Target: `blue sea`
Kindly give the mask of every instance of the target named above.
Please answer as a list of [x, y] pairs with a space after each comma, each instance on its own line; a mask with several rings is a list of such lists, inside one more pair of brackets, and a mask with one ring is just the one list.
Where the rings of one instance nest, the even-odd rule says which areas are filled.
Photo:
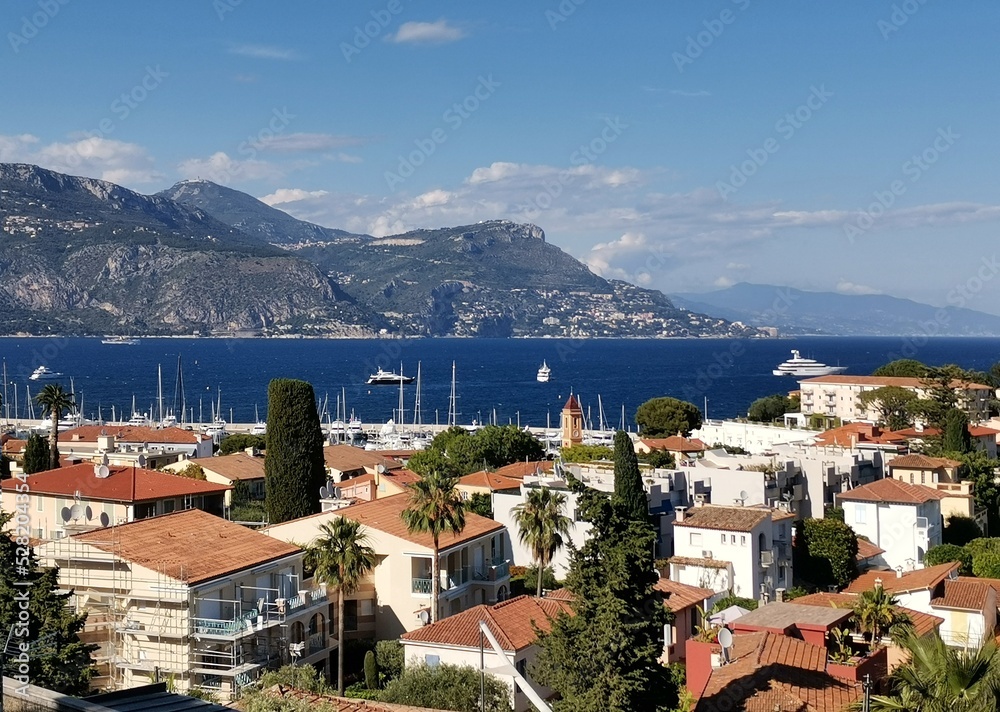
[[[347, 407], [365, 422], [383, 422], [393, 416], [398, 402], [398, 387], [365, 385], [366, 378], [380, 366], [414, 376], [420, 363], [422, 423], [446, 422], [454, 361], [459, 422], [511, 422], [540, 427], [558, 423], [559, 411], [571, 391], [578, 395], [596, 428], [602, 404], [606, 422], [618, 426], [623, 408], [630, 423], [637, 406], [650, 397], [668, 395], [692, 401], [714, 418], [741, 416], [755, 398], [796, 388], [795, 380], [773, 376], [770, 371], [794, 349], [828, 364], [849, 366], [848, 374], [866, 374], [893, 358], [910, 357], [932, 364], [951, 363], [984, 370], [1000, 359], [1000, 338], [813, 337], [751, 340], [692, 340], [422, 339], [416, 340], [214, 339], [144, 338], [136, 346], [106, 345], [96, 338], [0, 338], [0, 356], [6, 365], [9, 414], [14, 417], [15, 391], [19, 417], [26, 417], [26, 386], [35, 394], [45, 383], [26, 379], [38, 364], [64, 374], [60, 381], [73, 386], [86, 416], [110, 419], [113, 404], [117, 414], [130, 412], [133, 396], [140, 411], [156, 410], [158, 367], [162, 367], [165, 408], [173, 406], [178, 356], [182, 360], [188, 420], [208, 422], [212, 403], [221, 401], [221, 416], [231, 422], [252, 422], [256, 411], [265, 418], [267, 383], [278, 376], [308, 380], [335, 418], [337, 395], [344, 393]], [[405, 386], [405, 420], [412, 423], [415, 385]], [[552, 381], [542, 384], [534, 376], [544, 359], [552, 369]]]

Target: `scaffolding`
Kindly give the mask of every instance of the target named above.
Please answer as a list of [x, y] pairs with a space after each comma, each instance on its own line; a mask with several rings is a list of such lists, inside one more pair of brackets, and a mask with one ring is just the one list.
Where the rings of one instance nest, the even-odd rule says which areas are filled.
[[69, 536], [46, 543], [39, 551], [45, 565], [59, 566], [61, 589], [72, 593], [71, 603], [77, 612], [89, 614], [80, 640], [99, 646], [93, 657], [99, 673], [91, 682], [96, 689], [113, 690], [166, 681], [180, 691], [196, 688], [234, 699], [266, 670], [327, 650], [326, 637], [311, 629], [308, 637], [302, 620], [320, 613], [324, 629], [329, 603], [324, 585], [300, 587], [297, 575], [284, 580], [275, 572], [265, 572], [266, 586], [227, 584], [233, 597], [202, 595], [185, 581], [184, 570], [169, 560], [159, 561], [154, 568], [130, 562], [122, 557], [119, 527], [102, 529], [108, 539], [82, 541]]

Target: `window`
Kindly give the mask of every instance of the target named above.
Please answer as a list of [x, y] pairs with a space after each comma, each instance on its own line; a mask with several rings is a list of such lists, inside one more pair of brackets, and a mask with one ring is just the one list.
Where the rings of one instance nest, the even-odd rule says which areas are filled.
[[374, 605], [372, 599], [364, 599], [359, 602], [359, 615], [363, 617], [368, 616], [374, 616]]
[[866, 509], [865, 505], [861, 504], [857, 504], [855, 507], [855, 524], [866, 524]]
[[926, 473], [922, 471], [920, 477], [921, 484], [926, 484]]
[[44, 512], [44, 504], [43, 506], [44, 501], [42, 497], [36, 497], [36, 511], [40, 512]]
[[440, 656], [436, 655], [426, 654], [425, 657], [425, 664], [429, 667], [436, 667], [440, 665]]
[[175, 508], [175, 499], [163, 500], [163, 513], [165, 514], [173, 512]]
[[521, 658], [523, 659], [517, 661], [515, 665], [516, 670], [523, 676], [527, 676], [527, 662], [526, 658]]
[[695, 532], [690, 533], [690, 537], [689, 541], [691, 546], [701, 546], [702, 542], [702, 534]]
[[909, 480], [910, 484], [914, 484], [914, 474], [912, 471], [909, 475]]
[[358, 601], [354, 600], [344, 600], [344, 631], [358, 631]]
[[725, 533], [722, 533], [721, 536], [721, 544], [726, 544], [726, 537]]
[[731, 536], [731, 544], [735, 545], [736, 543], [736, 536], [737, 535], [733, 534]]
[[139, 503], [134, 506], [134, 519], [137, 520], [152, 517], [156, 515], [156, 502], [151, 502], [149, 503]]
[[747, 541], [745, 535], [741, 535], [740, 540], [741, 547], [742, 546], [746, 546]]

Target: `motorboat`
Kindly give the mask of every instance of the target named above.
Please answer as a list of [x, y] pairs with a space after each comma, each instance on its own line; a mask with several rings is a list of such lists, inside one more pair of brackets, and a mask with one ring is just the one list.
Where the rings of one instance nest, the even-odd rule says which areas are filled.
[[122, 336], [110, 336], [105, 338], [101, 342], [102, 344], [115, 345], [124, 345], [133, 346], [139, 344], [139, 339]]
[[250, 431], [250, 435], [261, 436], [266, 436], [266, 422], [261, 421], [257, 421], [253, 426]]
[[54, 380], [60, 378], [63, 374], [58, 372], [54, 372], [43, 365], [36, 368], [29, 377], [29, 380], [35, 381], [42, 380]]
[[792, 358], [780, 364], [771, 372], [777, 376], [819, 376], [837, 374], [847, 370], [847, 366], [830, 366], [812, 359], [801, 357], [799, 350], [791, 350]]
[[549, 381], [551, 377], [551, 369], [547, 365], [547, 364], [543, 359], [543, 364], [538, 370], [536, 376], [536, 381], [544, 383]]
[[386, 371], [380, 367], [375, 374], [371, 374], [366, 383], [370, 385], [396, 385], [413, 383], [415, 377], [410, 377], [390, 371]]

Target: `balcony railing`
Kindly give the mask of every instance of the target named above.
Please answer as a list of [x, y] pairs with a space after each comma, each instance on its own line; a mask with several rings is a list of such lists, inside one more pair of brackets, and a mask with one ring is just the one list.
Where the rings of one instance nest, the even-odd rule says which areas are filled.
[[[270, 625], [284, 623], [287, 617], [310, 607], [326, 604], [328, 600], [325, 583], [298, 590], [295, 595], [288, 598], [276, 597], [272, 601], [262, 597], [259, 601], [260, 608], [253, 604], [244, 604], [238, 601], [226, 602], [225, 606], [232, 609], [232, 616], [223, 618], [192, 617], [192, 634], [212, 637], [235, 638], [261, 629]], [[244, 611], [242, 605], [253, 605]]]
[[432, 578], [412, 578], [412, 593], [417, 594], [431, 594], [432, 586]]
[[307, 648], [310, 655], [320, 652], [327, 647], [326, 638], [325, 633], [317, 633], [309, 637]]
[[509, 578], [509, 561], [498, 558], [493, 560], [492, 564], [482, 566], [473, 570], [473, 579], [477, 581], [487, 581], [494, 582]]

